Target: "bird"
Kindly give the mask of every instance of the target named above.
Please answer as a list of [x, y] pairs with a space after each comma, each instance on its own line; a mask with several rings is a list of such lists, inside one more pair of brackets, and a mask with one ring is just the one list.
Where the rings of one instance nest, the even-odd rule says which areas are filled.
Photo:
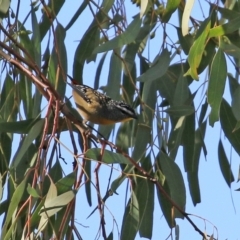
[[117, 101], [102, 93], [86, 85], [76, 84], [76, 81], [68, 75], [67, 76], [71, 79], [72, 83], [67, 83], [73, 89], [72, 93], [78, 111], [83, 118], [83, 122], [86, 124], [88, 121], [95, 124], [105, 125], [114, 124], [120, 122], [124, 122], [128, 121], [132, 119], [137, 119], [137, 115], [132, 107], [123, 101]]

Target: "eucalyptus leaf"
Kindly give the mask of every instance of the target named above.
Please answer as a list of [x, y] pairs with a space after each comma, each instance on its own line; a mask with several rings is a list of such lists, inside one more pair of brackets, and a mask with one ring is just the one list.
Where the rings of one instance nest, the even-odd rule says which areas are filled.
[[95, 149], [90, 149], [85, 153], [85, 157], [93, 160], [100, 161], [107, 164], [117, 164], [115, 163], [122, 164], [131, 164], [131, 162], [125, 157], [121, 154], [112, 152], [108, 150], [105, 149], [103, 155], [101, 155], [101, 149], [97, 148], [93, 148]]

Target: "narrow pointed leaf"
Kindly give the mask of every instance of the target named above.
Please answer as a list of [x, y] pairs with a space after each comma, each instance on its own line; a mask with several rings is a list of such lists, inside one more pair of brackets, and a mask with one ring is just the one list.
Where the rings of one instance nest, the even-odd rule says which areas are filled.
[[195, 114], [192, 114], [186, 117], [185, 127], [183, 133], [182, 139], [183, 149], [183, 154], [184, 168], [186, 172], [191, 171], [193, 167], [193, 159], [194, 151], [195, 143], [194, 145], [195, 133]]
[[6, 14], [9, 8], [11, 1], [9, 0], [2, 0], [0, 4], [0, 11], [2, 14]]
[[233, 74], [228, 73], [229, 86], [230, 90], [231, 97], [233, 98], [234, 93], [235, 91], [240, 85], [238, 82], [238, 80], [231, 75]]
[[226, 54], [234, 57], [239, 59], [240, 57], [240, 48], [235, 45], [225, 36], [221, 38], [220, 39], [220, 47]]
[[234, 181], [234, 177], [227, 157], [225, 151], [223, 147], [222, 141], [220, 139], [218, 147], [218, 156], [220, 168], [223, 176], [228, 186], [230, 187], [231, 183]]
[[180, 117], [172, 129], [170, 133], [168, 144], [168, 150], [172, 159], [175, 159], [178, 151], [178, 149], [181, 143], [182, 137], [183, 132], [185, 127], [186, 118], [187, 117], [184, 116]]
[[189, 97], [190, 93], [188, 86], [187, 78], [181, 75], [178, 80], [177, 83], [174, 96], [173, 103], [174, 106], [179, 106], [184, 105], [187, 101]]
[[138, 76], [137, 81], [143, 82], [152, 81], [157, 79], [164, 75], [168, 69], [170, 62], [170, 52], [166, 49], [164, 49], [160, 55], [159, 55], [157, 60], [156, 63], [143, 74], [139, 77]]
[[[165, 153], [161, 152], [159, 156], [159, 161], [162, 171], [166, 178], [170, 192], [170, 195], [173, 201], [183, 210], [185, 209], [186, 201], [186, 192], [182, 174], [178, 166], [172, 159], [168, 157]], [[175, 217], [183, 217], [177, 210], [173, 213]]]
[[[173, 208], [172, 205], [163, 193], [161, 193], [157, 188], [157, 194], [160, 206], [167, 223], [168, 223], [169, 228], [171, 228], [175, 227], [175, 218], [173, 218], [172, 211]], [[159, 180], [158, 180], [162, 186], [164, 190], [169, 196], [171, 195], [167, 182], [162, 181], [164, 176], [160, 170], [157, 170], [155, 174]]]
[[33, 33], [32, 38], [31, 40], [34, 47], [33, 49], [34, 53], [35, 61], [38, 67], [41, 67], [41, 44], [39, 26], [34, 8], [32, 7], [31, 11], [32, 25]]
[[[154, 185], [149, 181], [145, 179], [139, 178], [137, 178], [136, 183], [137, 181], [135, 192], [136, 192], [136, 196], [138, 200], [139, 206], [139, 225], [140, 223], [139, 232], [140, 236], [146, 238], [151, 239], [152, 237], [153, 222], [154, 202]], [[150, 155], [148, 155], [142, 162], [142, 166], [146, 171], [150, 171], [152, 169], [152, 165]]]
[[25, 159], [22, 159], [25, 153], [34, 140], [38, 137], [40, 133], [42, 133], [43, 128], [44, 120], [41, 120], [37, 122], [36, 123], [31, 129], [29, 133], [25, 138], [23, 141], [23, 142], [19, 147], [18, 151], [14, 157], [11, 165], [12, 165], [13, 168], [17, 168], [20, 162], [24, 160]]
[[139, 208], [137, 199], [134, 192], [132, 192], [131, 195], [131, 199], [129, 199], [127, 206], [125, 209], [125, 211], [122, 224], [121, 235], [121, 239], [125, 239], [134, 240], [138, 230], [139, 224]]
[[47, 198], [44, 205], [44, 206], [41, 210], [39, 214], [44, 217], [46, 218], [50, 217], [59, 211], [66, 205], [75, 197], [75, 193], [71, 190], [71, 191], [66, 192], [60, 195], [47, 200]]
[[134, 41], [140, 29], [141, 24], [141, 20], [138, 15], [138, 17], [136, 17], [122, 34], [103, 44], [94, 49], [93, 54], [109, 51], [114, 49], [119, 48]]
[[201, 25], [197, 33], [197, 35], [196, 39], [190, 49], [189, 53], [188, 60], [190, 67], [190, 68], [185, 75], [189, 75], [194, 79], [198, 80], [198, 75], [197, 68], [199, 67], [206, 44], [206, 39], [207, 39], [210, 27], [210, 20], [208, 19], [206, 19]]
[[193, 204], [196, 206], [196, 204], [200, 203], [201, 201], [200, 187], [198, 174], [199, 162], [201, 154], [201, 150], [204, 149], [204, 139], [206, 127], [206, 123], [208, 123], [206, 121], [202, 123], [199, 129], [195, 132], [194, 147], [193, 163], [193, 167], [192, 170], [187, 172], [188, 183], [189, 185], [189, 189]]
[[213, 28], [209, 31], [209, 36], [210, 38], [215, 37], [217, 37], [225, 35], [229, 33], [233, 33], [235, 31], [239, 29], [240, 15], [239, 13], [238, 16], [233, 19], [229, 20], [228, 23], [226, 23], [222, 25], [217, 26]]
[[75, 13], [65, 28], [65, 32], [66, 31], [72, 27], [72, 26], [75, 22], [80, 16], [81, 14], [87, 6], [88, 5], [88, 1], [86, 0], [84, 0]]
[[213, 127], [214, 123], [219, 120], [219, 114], [222, 97], [224, 91], [227, 74], [227, 69], [225, 56], [221, 49], [219, 49], [214, 58], [213, 61], [210, 72], [209, 84], [208, 89], [208, 103], [210, 104], [211, 108], [211, 112], [209, 118], [209, 124]]
[[2, 228], [2, 239], [4, 239], [4, 237], [8, 229], [9, 225], [10, 222], [16, 209], [18, 206], [19, 202], [20, 202], [24, 192], [26, 188], [27, 178], [23, 178], [25, 179], [19, 184], [14, 192], [9, 205], [6, 218], [4, 224]]
[[85, 157], [91, 159], [98, 161], [101, 161], [108, 164], [116, 164], [114, 163], [123, 164], [131, 164], [129, 160], [122, 155], [117, 153], [112, 152], [108, 150], [104, 150], [104, 153], [102, 157], [101, 153], [100, 155], [101, 149], [93, 148], [95, 149], [90, 149], [85, 153]]
[[238, 88], [236, 89], [235, 90], [232, 97], [232, 110], [235, 117], [238, 122], [240, 119], [240, 87], [236, 87]]
[[29, 132], [31, 128], [39, 119], [27, 119], [29, 120], [25, 120], [14, 122], [0, 122], [0, 132], [17, 133], [21, 134], [25, 134]]
[[50, 0], [47, 7], [50, 8], [47, 10], [51, 9], [51, 12], [55, 14], [51, 14], [51, 21], [45, 12], [43, 14], [41, 23], [39, 25], [41, 40], [44, 38], [47, 32], [51, 26], [52, 22], [57, 16], [65, 1], [66, 0], [59, 0], [55, 2], [56, 1]]
[[167, 22], [168, 22], [174, 12], [175, 12], [181, 1], [179, 0], [171, 0], [167, 1], [167, 4], [165, 9], [163, 13], [162, 20], [162, 21], [166, 23]]
[[30, 195], [35, 198], [40, 198], [40, 196], [37, 191], [36, 189], [32, 188], [30, 184], [28, 182], [27, 190]]
[[220, 113], [220, 119], [221, 125], [225, 135], [228, 139], [231, 144], [237, 153], [240, 155], [240, 129], [234, 131], [235, 127], [236, 127], [237, 121], [232, 112], [232, 110], [228, 103], [223, 99], [221, 104]]
[[166, 112], [169, 114], [169, 115], [177, 117], [192, 115], [190, 114], [194, 113], [194, 108], [193, 106], [189, 106], [185, 105], [187, 106], [173, 106], [163, 111]]

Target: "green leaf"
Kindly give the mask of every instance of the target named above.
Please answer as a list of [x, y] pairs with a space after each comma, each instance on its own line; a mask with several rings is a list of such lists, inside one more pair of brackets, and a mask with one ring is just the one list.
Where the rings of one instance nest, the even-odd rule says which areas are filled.
[[164, 75], [167, 71], [171, 60], [170, 57], [170, 52], [166, 49], [165, 48], [162, 52], [157, 58], [153, 66], [146, 71], [146, 72], [136, 79], [136, 81], [144, 82], [153, 81], [159, 78]]
[[188, 34], [184, 36], [182, 34], [182, 28], [180, 28], [176, 27], [177, 32], [179, 40], [180, 43], [183, 50], [186, 55], [188, 55], [191, 47], [194, 42], [194, 38], [192, 34]]
[[199, 129], [197, 129], [195, 133], [194, 146], [194, 153], [192, 163], [193, 161], [192, 170], [187, 172], [187, 175], [190, 193], [194, 206], [196, 206], [196, 204], [201, 202], [200, 188], [198, 175], [199, 163], [200, 158], [201, 154], [201, 150], [204, 149], [204, 139], [206, 127], [207, 120], [201, 124]]
[[[66, 34], [65, 30], [62, 25], [58, 23], [58, 24], [55, 31], [57, 44], [58, 50], [57, 54], [55, 49], [54, 48], [54, 52], [57, 56], [57, 67], [61, 66], [61, 71], [65, 73], [69, 72], [68, 71], [68, 67], [67, 66], [68, 62], [67, 53], [66, 47], [64, 42], [65, 40]], [[62, 73], [60, 73], [54, 80], [54, 86], [57, 91], [60, 95], [60, 96], [64, 97], [65, 95], [66, 86], [65, 79]]]
[[94, 49], [93, 54], [109, 51], [114, 49], [123, 47], [124, 45], [129, 44], [135, 40], [139, 32], [141, 25], [142, 20], [138, 17], [137, 17], [133, 20], [127, 28], [122, 34], [103, 44]]
[[206, 42], [210, 28], [210, 18], [209, 20], [208, 18], [204, 20], [199, 29], [197, 33], [196, 39], [190, 49], [189, 55], [188, 58], [188, 62], [190, 66], [190, 69], [184, 74], [186, 75], [184, 76], [189, 75], [194, 79], [198, 80], [198, 75], [197, 68], [199, 67], [206, 44]]
[[[7, 172], [8, 171], [11, 158], [12, 152], [12, 146], [13, 136], [10, 134], [4, 133], [0, 133], [0, 150], [1, 148], [0, 155], [0, 160], [1, 158], [0, 165], [0, 173], [2, 174]], [[6, 174], [2, 176], [2, 183], [4, 187], [6, 179], [7, 178], [7, 174]], [[1, 206], [1, 202], [0, 204]]]
[[240, 121], [238, 121], [233, 131], [235, 131], [239, 129], [240, 127]]
[[0, 122], [0, 132], [16, 133], [21, 134], [25, 134], [29, 132], [32, 127], [33, 126], [39, 121], [41, 121], [38, 119], [30, 119], [26, 120], [10, 122]]
[[74, 59], [73, 76], [75, 79], [79, 79], [79, 83], [82, 84], [82, 80], [83, 68], [85, 61], [87, 58], [90, 62], [91, 61], [96, 58], [95, 54], [94, 53], [92, 57], [93, 49], [94, 49], [99, 45], [100, 37], [100, 33], [99, 24], [102, 27], [103, 24], [108, 23], [109, 19], [105, 16], [111, 8], [114, 2], [114, 0], [103, 0], [100, 10], [97, 13], [94, 19], [85, 33], [82, 38], [79, 44], [75, 53]]
[[198, 121], [200, 125], [202, 123], [206, 115], [208, 107], [207, 99], [206, 99], [204, 104], [202, 104], [201, 109], [200, 116], [199, 117], [199, 121]]
[[104, 53], [99, 61], [99, 63], [97, 67], [95, 76], [94, 85], [94, 89], [99, 89], [99, 85], [101, 73], [103, 68], [103, 65], [105, 61], [107, 54], [108, 53]]
[[136, 138], [135, 145], [133, 152], [132, 157], [135, 161], [139, 161], [143, 156], [144, 155], [148, 144], [150, 144], [151, 140], [151, 128], [148, 126], [143, 124], [139, 124], [137, 128]]
[[224, 132], [224, 133], [235, 150], [240, 156], [240, 129], [236, 130], [238, 131], [233, 131], [237, 123], [237, 121], [234, 116], [232, 112], [231, 108], [224, 98], [221, 103], [220, 114], [220, 120], [222, 128]]
[[167, 71], [162, 77], [158, 78], [155, 82], [155, 86], [157, 90], [159, 90], [160, 93], [163, 98], [166, 98], [170, 105], [173, 105], [173, 101], [175, 93], [176, 85], [180, 75], [181, 77], [183, 70], [181, 69], [185, 68], [186, 65], [178, 64], [174, 64], [170, 66], [169, 67]]
[[197, 70], [199, 75], [207, 68], [211, 65], [214, 57], [216, 53], [216, 45], [213, 41], [209, 40], [211, 41], [208, 41], [204, 50], [204, 54], [203, 52], [202, 58]]
[[79, 80], [78, 83], [82, 85], [82, 81], [83, 67], [86, 60], [86, 59], [92, 55], [93, 50], [98, 42], [100, 37], [100, 33], [99, 29], [95, 26], [95, 21], [93, 21], [93, 22], [85, 33], [80, 42], [77, 48], [74, 56], [73, 75], [74, 78]]
[[[72, 201], [75, 196], [75, 192], [71, 190], [69, 191], [64, 193], [58, 196], [56, 196], [56, 192], [55, 191], [52, 195], [49, 191], [48, 193], [43, 207], [40, 209], [39, 214], [41, 217], [38, 227], [38, 235], [44, 230], [47, 225], [50, 218], [52, 216], [59, 212], [62, 209], [71, 201]], [[58, 215], [58, 219], [57, 217], [55, 222], [55, 226], [59, 226], [61, 224], [63, 216], [67, 217], [68, 220], [65, 221], [69, 221], [70, 217], [69, 215], [65, 216], [63, 211], [61, 217], [61, 211]], [[52, 183], [51, 186], [49, 190], [50, 192], [53, 185], [55, 189], [55, 187]], [[55, 231], [57, 230], [56, 228]]]
[[[129, 74], [123, 70], [122, 85], [122, 90], [123, 88], [122, 95], [122, 99], [126, 102], [131, 104], [133, 102], [135, 95], [134, 97], [135, 91], [136, 81], [135, 81], [137, 73], [136, 64], [136, 62], [133, 62], [133, 66], [131, 67], [131, 71]], [[136, 100], [135, 103], [133, 106], [134, 107], [136, 106], [137, 102]]]
[[177, 83], [173, 100], [173, 105], [176, 106], [180, 106], [186, 104], [186, 103], [188, 99], [190, 94], [190, 89], [189, 91], [188, 85], [187, 78], [181, 75], [178, 80]]
[[44, 212], [45, 209], [44, 204], [52, 199], [55, 199], [53, 198], [57, 197], [57, 189], [54, 183], [53, 184], [52, 180], [48, 190], [45, 201], [44, 202], [43, 206], [39, 210], [38, 214], [40, 215], [40, 211], [43, 211], [42, 216], [41, 214], [41, 218], [38, 222], [38, 226], [37, 228], [40, 234], [40, 231], [44, 230], [44, 229], [46, 226], [48, 222], [48, 214], [47, 216], [45, 212]]
[[69, 30], [75, 22], [80, 16], [83, 11], [84, 11], [88, 4], [88, 1], [86, 0], [84, 0], [75, 13], [65, 28], [65, 31]]
[[233, 33], [235, 31], [239, 29], [240, 15], [239, 13], [238, 16], [234, 18], [229, 20], [228, 23], [214, 27], [215, 28], [210, 29], [209, 34], [209, 38], [217, 37], [222, 36], [229, 33]]
[[[127, 121], [129, 122], [122, 123], [118, 129], [118, 130], [116, 138], [116, 144], [117, 146], [121, 146], [121, 149], [126, 152], [128, 151], [128, 148], [138, 145], [134, 144], [135, 142], [136, 136], [135, 138], [136, 126], [135, 121]], [[139, 129], [139, 124], [138, 127]]]
[[119, 58], [115, 53], [119, 54], [120, 56], [120, 51], [119, 49], [115, 51], [117, 52], [113, 52], [111, 56], [109, 69], [108, 80], [106, 88], [104, 89], [107, 95], [114, 99], [119, 100], [120, 100], [120, 91], [119, 93], [120, 87], [121, 81], [122, 67], [121, 69], [122, 64], [121, 60]]
[[[141, 178], [137, 178], [136, 181], [136, 189], [134, 189], [136, 196], [138, 200], [139, 208], [139, 225], [140, 223], [139, 231], [140, 237], [142, 237], [150, 239], [152, 238], [153, 218], [154, 204], [154, 186], [151, 182], [146, 179]], [[142, 162], [142, 167], [147, 171], [151, 171], [152, 167], [152, 165], [150, 155], [148, 155]]]
[[235, 78], [229, 73], [228, 74], [229, 85], [231, 97], [233, 98], [234, 93], [235, 91], [240, 85], [238, 82], [239, 81]]
[[[186, 192], [184, 183], [182, 175], [180, 170], [178, 166], [172, 159], [168, 157], [165, 153], [161, 152], [159, 155], [159, 163], [161, 167], [162, 171], [166, 178], [166, 181], [168, 185], [170, 192], [170, 196], [173, 201], [183, 210], [185, 209], [186, 201]], [[174, 217], [184, 217], [176, 210]]]
[[114, 153], [108, 150], [104, 150], [104, 152], [102, 156], [101, 153], [102, 150], [98, 148], [93, 148], [95, 149], [90, 149], [86, 151], [85, 156], [85, 157], [93, 160], [100, 161], [107, 164], [116, 164], [114, 163], [123, 164], [131, 164], [129, 160], [122, 155], [117, 153]]
[[35, 11], [33, 7], [32, 7], [31, 11], [32, 29], [33, 33], [31, 41], [34, 48], [33, 47], [34, 55], [35, 58], [34, 59], [36, 64], [40, 69], [41, 65], [41, 41], [40, 37], [39, 22], [38, 24], [37, 19]]
[[[20, 39], [20, 42], [22, 46], [28, 54], [25, 54], [23, 51], [24, 56], [28, 61], [32, 61], [32, 59], [35, 59], [35, 54], [34, 56], [35, 48], [34, 44], [30, 39], [30, 33], [32, 33], [28, 31], [23, 24], [19, 22], [20, 27], [21, 25], [21, 30], [18, 34]], [[30, 58], [29, 56], [30, 54]]]
[[0, 5], [0, 12], [4, 14], [7, 13], [8, 10], [10, 5], [10, 0], [1, 0]]
[[240, 119], [240, 86], [238, 86], [235, 90], [232, 97], [232, 110], [235, 117], [238, 122]]
[[115, 193], [117, 194], [116, 189], [117, 191], [117, 189], [123, 182], [126, 178], [126, 176], [121, 174], [118, 178], [113, 181], [111, 185], [111, 190]]
[[10, 76], [11, 75], [7, 74], [1, 91], [0, 113], [1, 120], [2, 119], [3, 119], [7, 121], [11, 121], [16, 120], [17, 115], [17, 109], [19, 102], [16, 107], [16, 101], [14, 98], [16, 90], [16, 86], [13, 80]]
[[194, 145], [195, 133], [195, 114], [192, 114], [186, 117], [185, 127], [183, 133], [182, 139], [183, 149], [183, 154], [184, 168], [186, 172], [191, 171], [193, 167], [193, 159], [194, 151], [195, 143]]
[[[0, 172], [0, 198], [2, 201], [3, 191], [3, 186], [2, 175]], [[1, 202], [0, 205], [1, 207]], [[0, 215], [1, 215], [1, 214], [0, 213]]]
[[39, 214], [43, 217], [47, 218], [50, 217], [59, 211], [63, 208], [63, 206], [67, 205], [75, 196], [75, 195], [74, 191], [70, 190], [70, 191], [64, 193], [58, 196], [53, 197], [48, 199], [46, 199], [44, 206], [41, 210]]
[[220, 43], [219, 47], [227, 54], [236, 58], [240, 59], [240, 48], [233, 44], [227, 36], [224, 36], [220, 38]]
[[[161, 209], [166, 220], [168, 224], [169, 228], [173, 228], [175, 225], [175, 219], [173, 219], [172, 211], [173, 209], [172, 205], [170, 202], [163, 193], [158, 190], [160, 189], [157, 189], [157, 194], [158, 198], [161, 208]], [[160, 181], [162, 180], [164, 175], [162, 173], [160, 170], [157, 170], [155, 175], [157, 175], [159, 180], [158, 180], [162, 186], [165, 192], [166, 193], [170, 196], [171, 195], [170, 192], [167, 182]]]
[[73, 172], [69, 174], [63, 178], [62, 178], [55, 184], [57, 189], [58, 194], [61, 194], [66, 192], [72, 189], [74, 183], [76, 179], [76, 172]]
[[40, 120], [34, 124], [29, 133], [24, 139], [22, 143], [19, 147], [17, 152], [13, 159], [11, 166], [11, 168], [17, 169], [18, 165], [23, 161], [25, 161], [23, 158], [24, 155], [27, 150], [34, 140], [38, 137], [41, 132], [42, 134], [43, 129], [43, 125], [45, 121], [43, 119], [41, 120]]
[[[24, 154], [21, 161], [18, 165], [17, 169], [11, 169], [11, 170], [14, 174], [15, 180], [18, 184], [19, 181], [22, 181], [24, 177], [31, 167], [36, 165], [34, 165], [37, 158], [37, 154], [38, 148], [32, 143], [31, 143]], [[32, 171], [30, 175], [31, 177], [32, 175]]]
[[19, 90], [22, 102], [23, 102], [23, 107], [26, 118], [28, 119], [32, 118], [33, 107], [32, 90], [32, 84], [30, 80], [22, 73], [20, 73]]
[[[12, 232], [11, 233], [11, 229], [9, 229], [9, 224], [12, 218], [13, 222], [14, 220], [15, 215], [14, 213], [16, 210], [20, 202], [26, 187], [27, 178], [25, 177], [23, 181], [18, 185], [14, 192], [9, 205], [7, 212], [6, 218], [3, 226], [1, 235], [2, 239], [9, 239]], [[13, 227], [16, 224], [12, 224]], [[8, 233], [7, 231], [8, 229]]]
[[36, 189], [32, 188], [30, 184], [28, 182], [27, 191], [29, 194], [30, 195], [35, 198], [40, 198], [40, 196], [37, 191]]
[[143, 122], [143, 124], [145, 124], [151, 128], [152, 128], [153, 121], [155, 108], [156, 102], [156, 83], [152, 81], [147, 81], [143, 86], [142, 96], [142, 100], [145, 104], [143, 117], [144, 118], [139, 120], [139, 123]]
[[41, 110], [42, 97], [43, 97], [41, 93], [39, 91], [35, 85], [35, 93], [33, 97], [33, 106], [32, 117], [35, 118], [39, 117]]
[[175, 159], [178, 151], [179, 145], [181, 144], [182, 136], [183, 132], [185, 128], [186, 117], [182, 116], [177, 121], [173, 121], [177, 123], [173, 124], [175, 123], [172, 124], [173, 126], [170, 133], [168, 143], [168, 150], [172, 159]]
[[169, 109], [164, 110], [165, 113], [166, 111], [169, 115], [177, 117], [186, 116], [191, 115], [195, 110], [193, 106], [189, 106], [185, 105], [187, 106], [174, 106], [167, 108]]
[[227, 74], [227, 69], [226, 60], [224, 54], [221, 49], [218, 49], [218, 51], [215, 56], [210, 70], [209, 84], [208, 89], [208, 95], [207, 93], [208, 98], [208, 102], [211, 107], [211, 112], [209, 118], [209, 124], [213, 127], [214, 123], [219, 120], [219, 114], [222, 97], [224, 91]]
[[53, 21], [54, 21], [63, 5], [65, 2], [65, 0], [57, 0], [59, 1], [50, 0], [48, 3], [47, 8], [48, 6], [48, 11], [50, 11], [51, 15], [51, 21], [49, 18], [45, 12], [44, 12], [42, 16], [42, 20], [39, 24], [39, 25], [41, 40], [42, 42], [42, 40], [45, 36], [47, 32], [51, 26]]
[[52, 181], [55, 183], [61, 179], [63, 178], [63, 170], [59, 161], [61, 160], [59, 159], [57, 159], [53, 166], [50, 169], [48, 173], [50, 178], [51, 178], [51, 182]]
[[91, 189], [92, 183], [90, 180], [91, 180], [92, 171], [91, 166], [91, 161], [86, 161], [85, 170], [84, 178], [85, 180], [85, 188], [86, 196], [89, 206], [92, 206], [92, 196], [91, 192], [92, 193]]
[[175, 12], [179, 5], [181, 1], [182, 0], [168, 0], [167, 3], [166, 8], [164, 10], [162, 18], [162, 21], [166, 23], [168, 22], [174, 12]]
[[[239, 12], [225, 7], [223, 8], [219, 6], [217, 8], [217, 12], [218, 10], [221, 14], [222, 18], [229, 19], [234, 19], [238, 17], [239, 17], [240, 13], [239, 15]], [[215, 4], [211, 4], [214, 9], [216, 6]]]
[[[153, 28], [154, 28], [155, 24], [144, 24], [143, 27], [141, 27], [139, 32], [134, 42], [131, 43], [127, 45], [123, 52], [126, 65], [124, 63], [124, 72], [127, 76], [128, 72], [131, 72], [132, 68], [133, 68], [136, 55], [140, 50], [140, 48], [142, 44], [147, 38]], [[141, 51], [143, 50], [142, 48]], [[129, 69], [126, 69], [127, 68]]]
[[113, 240], [113, 232], [111, 232], [108, 236], [106, 240]]
[[99, 137], [101, 138], [103, 135], [105, 139], [109, 139], [111, 133], [114, 129], [114, 125], [112, 124], [110, 125], [99, 125], [97, 132], [101, 133], [101, 136], [99, 133], [98, 136]]
[[128, 202], [127, 206], [125, 209], [124, 215], [122, 223], [121, 235], [121, 239], [126, 239], [131, 240], [135, 239], [135, 237], [139, 228], [139, 210], [138, 201], [136, 196], [134, 192], [132, 190], [131, 195], [131, 197]]
[[220, 168], [223, 176], [228, 186], [230, 187], [231, 183], [234, 181], [234, 177], [232, 173], [231, 167], [230, 165], [224, 149], [222, 143], [221, 139], [219, 140], [218, 151], [218, 156]]

